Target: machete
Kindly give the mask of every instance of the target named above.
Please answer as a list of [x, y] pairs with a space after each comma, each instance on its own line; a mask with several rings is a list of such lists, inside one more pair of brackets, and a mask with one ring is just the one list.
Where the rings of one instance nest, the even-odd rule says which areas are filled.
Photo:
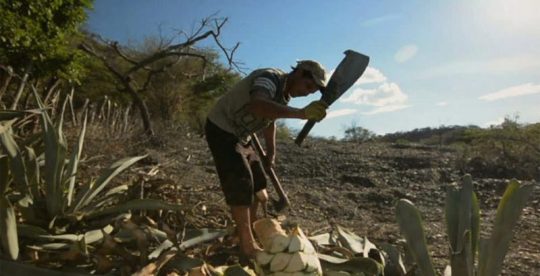
[[[339, 64], [329, 80], [326, 87], [321, 90], [321, 100], [330, 105], [340, 97], [357, 81], [367, 68], [369, 61], [369, 57], [352, 50], [347, 50], [344, 52], [345, 56]], [[300, 132], [294, 142], [299, 146], [300, 146], [303, 141], [316, 123], [314, 120], [309, 120]]]

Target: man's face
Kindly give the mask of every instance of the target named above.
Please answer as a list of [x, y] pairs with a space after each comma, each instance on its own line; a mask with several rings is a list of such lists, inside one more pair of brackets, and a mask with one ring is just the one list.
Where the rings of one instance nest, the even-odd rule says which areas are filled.
[[307, 76], [304, 75], [302, 71], [303, 70], [299, 70], [293, 74], [292, 77], [292, 84], [290, 88], [290, 95], [293, 97], [300, 97], [309, 95], [319, 90], [319, 88], [311, 77]]

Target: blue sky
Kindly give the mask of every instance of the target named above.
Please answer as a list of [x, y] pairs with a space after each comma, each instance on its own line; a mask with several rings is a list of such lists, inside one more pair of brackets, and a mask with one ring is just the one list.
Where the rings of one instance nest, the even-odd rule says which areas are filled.
[[[147, 36], [157, 36], [160, 30], [165, 35], [172, 35], [179, 29], [190, 32], [199, 20], [216, 12], [218, 16], [230, 18], [221, 35], [225, 44], [232, 47], [236, 42], [242, 43], [235, 56], [249, 69], [264, 67], [277, 67], [287, 71], [298, 59], [316, 59], [330, 71], [340, 62], [346, 49], [352, 49], [371, 57], [370, 65], [359, 81], [339, 100], [330, 107], [327, 118], [315, 126], [311, 133], [316, 135], [342, 137], [345, 128], [354, 124], [371, 130], [379, 134], [425, 127], [474, 124], [483, 127], [502, 122], [505, 116], [519, 115], [520, 122], [540, 122], [540, 15], [540, 0], [514, 0], [392, 1], [300, 0], [296, 1], [198, 0], [189, 1], [171, 0], [96, 0], [86, 27], [106, 38], [126, 43], [137, 43]], [[321, 96], [317, 94], [306, 98], [292, 100], [291, 106], [301, 107]], [[302, 128], [303, 120], [285, 120], [292, 128]]]

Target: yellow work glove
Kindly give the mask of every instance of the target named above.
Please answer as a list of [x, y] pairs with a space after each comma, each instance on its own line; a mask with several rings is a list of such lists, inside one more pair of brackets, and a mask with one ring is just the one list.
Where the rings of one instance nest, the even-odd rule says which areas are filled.
[[309, 104], [303, 109], [306, 119], [311, 120], [319, 121], [323, 119], [326, 115], [326, 110], [328, 106], [325, 102], [321, 100], [316, 100], [318, 101], [314, 101]]

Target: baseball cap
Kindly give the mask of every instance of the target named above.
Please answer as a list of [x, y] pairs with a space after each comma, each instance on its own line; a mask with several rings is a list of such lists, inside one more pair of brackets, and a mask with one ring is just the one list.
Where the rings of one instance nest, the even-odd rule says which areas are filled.
[[321, 87], [325, 87], [326, 85], [326, 72], [324, 68], [319, 62], [312, 60], [298, 60], [296, 68], [304, 70], [310, 72], [313, 77], [313, 79], [317, 85]]

